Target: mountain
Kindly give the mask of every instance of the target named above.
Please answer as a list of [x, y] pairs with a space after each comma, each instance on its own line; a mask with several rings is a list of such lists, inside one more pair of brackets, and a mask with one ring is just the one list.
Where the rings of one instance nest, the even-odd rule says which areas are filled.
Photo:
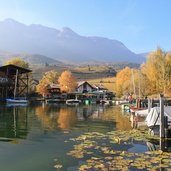
[[82, 36], [76, 33], [69, 28], [65, 27], [60, 30], [40, 25], [34, 24], [28, 26], [24, 24], [18, 22], [12, 19], [7, 19], [0, 22], [0, 51], [6, 51], [10, 53], [18, 53], [35, 54], [39, 54], [50, 57], [54, 59], [59, 60], [64, 62], [81, 63], [98, 62], [96, 61], [105, 62], [128, 62], [141, 63], [145, 61], [145, 58], [140, 55], [138, 55], [129, 50], [123, 43], [119, 41], [101, 37], [90, 37]]
[[28, 62], [31, 66], [34, 65], [64, 65], [63, 63], [57, 60], [50, 58], [49, 57], [37, 54], [19, 54], [21, 53], [13, 54], [1, 51], [0, 52], [0, 63], [1, 65], [5, 63], [7, 61], [13, 59], [11, 58], [16, 58], [18, 57], [25, 61], [26, 62]]

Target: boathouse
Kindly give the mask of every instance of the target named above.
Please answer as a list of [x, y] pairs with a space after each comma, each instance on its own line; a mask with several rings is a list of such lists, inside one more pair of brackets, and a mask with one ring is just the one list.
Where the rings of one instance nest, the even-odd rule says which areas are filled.
[[25, 97], [28, 93], [29, 77], [29, 72], [30, 74], [31, 70], [14, 65], [10, 64], [10, 65], [1, 66], [0, 69], [0, 100], [4, 100], [7, 98], [19, 97], [24, 95]]

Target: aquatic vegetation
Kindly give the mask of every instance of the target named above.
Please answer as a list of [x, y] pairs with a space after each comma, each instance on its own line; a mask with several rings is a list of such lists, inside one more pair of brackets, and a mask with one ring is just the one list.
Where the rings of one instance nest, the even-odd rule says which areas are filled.
[[58, 164], [54, 166], [54, 168], [59, 169], [61, 169], [63, 166], [59, 164]]
[[[114, 131], [104, 134], [96, 132], [86, 133], [76, 138], [69, 139], [75, 143], [73, 150], [69, 151], [67, 155], [80, 159], [81, 157], [84, 162], [83, 164], [79, 166], [79, 171], [92, 170], [101, 170], [105, 171], [110, 170], [121, 170], [125, 171], [130, 170], [142, 170], [140, 169], [149, 170], [156, 170], [162, 168], [170, 168], [171, 166], [170, 159], [171, 161], [171, 154], [160, 150], [155, 151], [139, 152], [132, 152], [128, 150], [131, 148], [133, 143], [144, 143], [151, 138], [147, 131], [131, 130], [129, 131]], [[153, 137], [153, 139], [158, 139], [158, 137]]]

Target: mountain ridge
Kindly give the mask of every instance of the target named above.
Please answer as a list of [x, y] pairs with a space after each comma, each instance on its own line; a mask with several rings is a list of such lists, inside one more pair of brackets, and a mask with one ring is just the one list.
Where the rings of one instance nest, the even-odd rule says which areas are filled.
[[88, 63], [92, 61], [109, 62], [130, 62], [141, 63], [145, 61], [145, 58], [131, 51], [120, 41], [102, 37], [94, 36], [82, 36], [78, 34], [68, 27], [64, 27], [60, 30], [37, 24], [26, 25], [12, 19], [7, 19], [0, 22], [0, 38], [1, 36], [0, 43], [1, 45], [0, 50], [6, 51], [12, 53], [40, 54], [60, 61], [74, 63]]
[[0, 64], [3, 65], [8, 61], [14, 58], [19, 58], [25, 61], [26, 62], [28, 62], [30, 66], [37, 65], [45, 65], [43, 66], [48, 65], [66, 65], [60, 61], [53, 59], [43, 55], [37, 54], [26, 54], [16, 53], [12, 54], [7, 52], [0, 51]]

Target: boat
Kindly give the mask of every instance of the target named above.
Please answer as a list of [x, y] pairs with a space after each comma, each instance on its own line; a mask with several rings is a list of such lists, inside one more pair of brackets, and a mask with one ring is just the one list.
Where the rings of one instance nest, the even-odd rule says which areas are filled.
[[56, 98], [50, 98], [45, 100], [47, 104], [48, 103], [61, 103], [65, 101], [64, 99]]
[[66, 104], [70, 105], [74, 104], [78, 104], [82, 102], [81, 101], [77, 99], [68, 99], [67, 101], [66, 99]]
[[[155, 107], [151, 108], [151, 109], [148, 115], [147, 114], [146, 123], [148, 127], [160, 126], [160, 107]], [[164, 109], [164, 116], [167, 116], [168, 118], [168, 122], [170, 125], [171, 119], [171, 106], [165, 106]]]
[[24, 99], [13, 99], [10, 98], [6, 99], [7, 104], [8, 103], [12, 103], [16, 104], [20, 103], [24, 104], [22, 103], [28, 103], [28, 100]]
[[[160, 107], [152, 107], [145, 120], [146, 124], [149, 129], [151, 135], [159, 135], [160, 127], [161, 118], [160, 117]], [[171, 136], [171, 106], [164, 106], [164, 116], [167, 117], [168, 123], [166, 124], [168, 124], [166, 129], [168, 129], [168, 133], [167, 133], [170, 138]]]
[[129, 101], [127, 100], [120, 100], [115, 102], [116, 105], [129, 104]]

